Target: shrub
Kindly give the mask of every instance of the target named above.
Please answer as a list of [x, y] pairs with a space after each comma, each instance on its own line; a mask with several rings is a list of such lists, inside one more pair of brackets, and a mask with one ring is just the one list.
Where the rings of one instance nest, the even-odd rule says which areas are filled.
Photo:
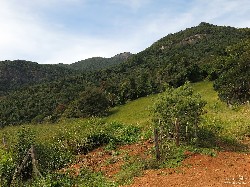
[[10, 186], [11, 181], [12, 179], [12, 175], [16, 166], [16, 163], [14, 162], [13, 155], [9, 152], [1, 148], [0, 149], [0, 186], [6, 187], [4, 186]]

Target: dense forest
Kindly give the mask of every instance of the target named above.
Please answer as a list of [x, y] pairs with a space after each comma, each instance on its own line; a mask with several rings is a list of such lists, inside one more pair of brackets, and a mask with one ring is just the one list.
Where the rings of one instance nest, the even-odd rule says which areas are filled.
[[5, 60], [7, 61], [1, 61], [0, 64], [0, 96], [5, 94], [10, 91], [19, 89], [19, 88], [30, 85], [36, 84], [42, 82], [56, 80], [60, 78], [68, 76], [74, 73], [72, 70], [70, 70], [60, 67], [53, 65], [43, 65], [33, 62], [22, 60], [17, 60], [11, 61]]
[[123, 53], [110, 59], [100, 58], [94, 58], [80, 61], [70, 65], [40, 65], [36, 63], [23, 61], [8, 61], [0, 62], [0, 127], [31, 122], [39, 123], [45, 121], [55, 121], [62, 117], [80, 117], [105, 115], [109, 107], [121, 104], [144, 96], [163, 91], [166, 85], [177, 87], [183, 85], [186, 81], [195, 82], [207, 79], [214, 81], [214, 88], [218, 91], [220, 99], [231, 104], [240, 104], [249, 101], [250, 95], [250, 28], [240, 29], [223, 26], [218, 26], [203, 22], [196, 26], [167, 36], [157, 41], [151, 46], [137, 54]]
[[67, 65], [63, 64], [59, 64], [60, 66], [69, 68], [70, 69], [84, 71], [93, 71], [110, 68], [114, 66], [116, 66], [125, 61], [129, 58], [132, 54], [128, 52], [124, 52], [116, 55], [115, 56], [110, 58], [96, 57], [91, 58], [79, 61], [72, 64]]

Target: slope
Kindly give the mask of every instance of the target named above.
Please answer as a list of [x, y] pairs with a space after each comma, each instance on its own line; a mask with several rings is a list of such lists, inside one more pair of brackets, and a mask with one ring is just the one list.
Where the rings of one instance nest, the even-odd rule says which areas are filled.
[[[149, 158], [149, 153], [152, 153], [150, 141], [145, 143], [144, 140], [152, 139], [152, 126], [149, 108], [158, 96], [157, 94], [148, 97], [144, 97], [134, 101], [131, 101], [124, 105], [113, 108], [110, 115], [106, 118], [102, 119], [93, 118], [85, 119], [63, 119], [57, 123], [49, 123], [42, 125], [31, 125], [6, 127], [0, 130], [0, 138], [5, 137], [9, 145], [14, 145], [23, 129], [30, 129], [33, 134], [37, 146], [42, 145], [46, 147], [46, 157], [52, 153], [47, 150], [52, 150], [53, 154], [50, 158], [56, 158], [67, 167], [68, 157], [69, 152], [73, 152], [76, 157], [76, 162], [72, 164], [73, 171], [67, 169], [67, 172], [71, 171], [75, 175], [74, 171], [80, 171], [84, 173], [86, 166], [96, 169], [101, 168], [106, 177], [111, 177], [111, 179], [126, 182], [131, 181], [130, 177], [138, 174], [138, 169], [142, 171], [142, 165], [145, 164], [145, 159]], [[195, 184], [209, 184], [223, 184], [237, 182], [248, 182], [245, 178], [241, 181], [241, 176], [246, 177], [246, 172], [248, 172], [249, 165], [243, 166], [243, 164], [249, 161], [248, 155], [244, 154], [228, 152], [221, 153], [214, 150], [222, 150], [233, 151], [246, 149], [245, 145], [249, 145], [249, 131], [250, 109], [248, 105], [241, 106], [234, 108], [230, 108], [224, 103], [219, 100], [218, 95], [214, 90], [211, 82], [206, 81], [193, 84], [195, 91], [201, 94], [202, 98], [208, 102], [205, 114], [200, 127], [203, 132], [209, 132], [203, 136], [205, 143], [203, 149], [210, 154], [215, 154], [219, 155], [215, 157], [206, 156], [187, 152], [188, 159], [184, 162], [184, 166], [173, 169], [152, 170], [146, 171], [145, 177], [135, 179], [135, 186], [145, 185], [148, 181], [149, 186], [155, 183], [160, 185], [160, 181], [169, 181], [169, 185], [173, 183], [180, 185], [178, 182], [183, 182], [186, 186], [195, 181]], [[123, 144], [130, 144], [136, 142], [136, 144], [121, 146], [114, 150], [113, 143], [118, 140], [123, 142]], [[100, 148], [86, 155], [84, 146], [91, 150], [104, 144], [104, 148]], [[204, 179], [203, 183], [198, 183], [197, 181], [202, 182], [197, 179], [198, 174]], [[55, 179], [65, 183], [65, 173], [61, 179]], [[111, 142], [102, 144], [101, 141], [108, 141], [107, 138], [111, 138]], [[176, 180], [177, 177], [183, 177], [183, 180]], [[141, 160], [137, 156], [146, 156]], [[208, 175], [212, 170], [214, 175]], [[197, 152], [196, 148], [191, 151]], [[79, 178], [83, 178], [80, 173]], [[56, 161], [52, 160], [51, 164]], [[58, 149], [58, 145], [62, 150]]]
[[[250, 33], [250, 29], [237, 29], [232, 27], [218, 26], [206, 23], [202, 23], [199, 25], [174, 34], [170, 34], [156, 42], [148, 48], [137, 54], [133, 55], [124, 62], [114, 67], [97, 71], [81, 74], [75, 77], [67, 76], [62, 80], [52, 83], [46, 83], [16, 91], [5, 98], [1, 98], [0, 107], [0, 114], [3, 125], [18, 124], [28, 122], [38, 118], [38, 121], [45, 121], [48, 117], [53, 116], [53, 121], [57, 120], [67, 111], [72, 111], [79, 114], [78, 116], [85, 116], [81, 112], [80, 107], [74, 107], [75, 103], [79, 102], [81, 93], [85, 91], [86, 88], [90, 89], [97, 88], [102, 91], [111, 106], [116, 106], [141, 97], [161, 92], [164, 88], [164, 84], [169, 84], [175, 87], [182, 85], [185, 81], [195, 82], [206, 79], [215, 80], [224, 72], [228, 71], [229, 61], [232, 57], [240, 56], [241, 61], [237, 59], [232, 62], [237, 65], [238, 62], [242, 63], [242, 68], [246, 67], [245, 72], [246, 76], [242, 77], [243, 81], [249, 83], [248, 74], [249, 65], [245, 66], [248, 58], [242, 57], [241, 53], [237, 53], [237, 50], [245, 51], [245, 44], [238, 47], [236, 51], [229, 51], [243, 41], [249, 41]], [[42, 90], [57, 90], [49, 93], [50, 106], [48, 109], [42, 93], [37, 98], [36, 94], [45, 92]], [[33, 115], [27, 115], [22, 112], [22, 107], [27, 108], [31, 111], [35, 111]], [[248, 99], [249, 95], [237, 94], [242, 90], [236, 88], [237, 95], [244, 97], [244, 101]], [[250, 84], [245, 84], [244, 91], [247, 92]], [[68, 99], [65, 99], [65, 95], [69, 96], [74, 95]], [[37, 101], [41, 101], [42, 105], [37, 104]], [[64, 82], [73, 83], [64, 85]], [[11, 103], [16, 103], [14, 108]], [[32, 98], [36, 98], [35, 103]], [[229, 81], [226, 85], [230, 85]], [[39, 113], [35, 112], [42, 111]]]
[[10, 91], [16, 90], [24, 86], [27, 86], [35, 84], [42, 82], [55, 80], [75, 74], [75, 72], [71, 70], [53, 65], [41, 65], [37, 63], [23, 60], [16, 60], [12, 61], [1, 61], [0, 64], [0, 96]]
[[114, 57], [108, 58], [98, 57], [94, 57], [76, 62], [72, 64], [65, 66], [66, 67], [70, 69], [84, 71], [93, 71], [105, 69], [115, 66], [116, 66], [125, 61], [129, 58], [132, 54], [128, 52], [124, 52], [116, 55]]

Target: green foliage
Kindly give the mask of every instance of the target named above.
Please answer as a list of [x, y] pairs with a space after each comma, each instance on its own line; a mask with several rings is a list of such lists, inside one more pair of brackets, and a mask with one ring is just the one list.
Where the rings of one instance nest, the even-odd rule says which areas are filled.
[[129, 58], [132, 54], [128, 52], [126, 52], [119, 54], [114, 56], [114, 57], [109, 58], [95, 57], [79, 61], [69, 65], [65, 65], [62, 67], [66, 67], [70, 69], [84, 71], [93, 71], [105, 69], [115, 66], [119, 65], [120, 64]]
[[120, 172], [116, 174], [116, 181], [121, 185], [130, 184], [132, 181], [134, 177], [138, 177], [138, 176], [142, 175], [142, 173], [144, 169], [144, 163], [140, 158], [136, 157], [132, 157], [121, 167], [121, 171]]
[[[151, 138], [152, 132], [152, 124], [146, 122], [150, 119], [148, 108], [154, 98], [156, 99], [160, 95], [151, 95], [153, 96], [143, 98], [130, 102], [123, 106], [116, 106], [109, 117], [102, 119], [92, 118], [88, 120], [84, 119], [63, 119], [56, 123], [51, 123], [40, 125], [24, 125], [31, 130], [22, 130], [23, 126], [16, 126], [6, 127], [0, 130], [0, 138], [5, 137], [8, 145], [17, 145], [17, 133], [21, 131], [28, 132], [32, 138], [25, 137], [29, 143], [29, 139], [34, 139], [35, 149], [36, 150], [39, 168], [45, 179], [37, 179], [31, 183], [26, 182], [27, 186], [31, 186], [36, 184], [36, 186], [52, 186], [57, 184], [62, 186], [64, 184], [69, 186], [72, 184], [80, 186], [82, 178], [72, 178], [72, 176], [57, 173], [59, 170], [72, 160], [72, 153], [77, 154], [77, 148], [84, 146], [89, 148], [93, 146], [87, 144], [94, 141], [101, 142], [101, 136], [108, 139], [108, 142], [102, 145], [109, 145], [114, 148], [119, 144], [124, 144], [121, 142], [131, 142], [140, 140], [141, 136]], [[198, 92], [207, 103], [205, 107], [206, 111], [202, 119], [197, 132], [198, 140], [196, 146], [184, 146], [176, 147], [168, 142], [164, 145], [168, 151], [164, 153], [172, 153], [166, 156], [167, 160], [158, 161], [154, 159], [147, 161], [141, 159], [138, 167], [134, 166], [135, 169], [126, 169], [131, 173], [137, 174], [132, 170], [139, 171], [135, 168], [150, 168], [173, 167], [178, 166], [185, 157], [185, 150], [196, 153], [207, 154], [213, 156], [216, 154], [215, 150], [220, 149], [224, 150], [237, 151], [247, 150], [239, 142], [245, 138], [249, 133], [249, 122], [250, 118], [248, 105], [238, 107], [237, 110], [231, 109], [224, 103], [219, 100], [217, 92], [213, 90], [212, 82], [205, 81], [193, 84], [194, 94]], [[14, 154], [17, 150], [10, 146], [8, 150], [4, 150], [0, 155], [8, 155], [7, 157], [15, 161]], [[8, 170], [13, 174], [13, 170], [16, 166], [16, 162], [6, 165], [11, 166]], [[135, 162], [128, 159], [127, 168]], [[126, 172], [120, 175], [126, 178]], [[99, 174], [93, 175], [99, 175], [101, 179], [103, 176]], [[93, 180], [100, 180], [93, 177]], [[103, 182], [104, 186], [107, 183]]]
[[26, 184], [26, 186], [35, 187], [70, 187], [74, 186], [85, 187], [113, 187], [117, 186], [116, 183], [109, 181], [99, 172], [98, 173], [92, 172], [86, 169], [81, 169], [80, 174], [76, 176], [72, 176], [69, 171], [64, 173], [60, 173], [48, 174], [42, 179], [32, 180], [29, 185], [29, 183]]
[[[34, 132], [32, 132], [32, 130], [28, 128], [22, 128], [17, 134], [17, 144], [16, 144], [14, 149], [17, 150], [13, 153], [15, 153], [15, 161], [18, 166], [23, 162], [23, 160], [27, 154], [28, 150], [32, 147], [31, 146], [35, 144], [35, 139]], [[31, 178], [32, 176], [32, 165], [31, 160], [30, 158], [24, 167], [21, 173], [21, 178], [25, 180]]]
[[62, 143], [60, 142], [55, 142], [53, 143], [37, 143], [35, 147], [36, 155], [41, 172], [45, 173], [50, 171], [54, 171], [60, 169], [64, 167], [68, 164], [72, 162], [73, 158], [73, 154], [71, 151], [71, 150], [66, 149]]
[[227, 56], [223, 58], [224, 62], [224, 65], [223, 70], [220, 76], [215, 82], [214, 86], [217, 91], [219, 92], [219, 96], [222, 100], [227, 102], [231, 104], [235, 104], [236, 103], [241, 104], [246, 102], [250, 100], [250, 62], [250, 52], [249, 54], [250, 48], [250, 41], [246, 39], [246, 41], [241, 42], [227, 49]]
[[179, 166], [186, 157], [185, 154], [184, 154], [187, 148], [185, 146], [175, 147], [177, 146], [170, 142], [166, 142], [163, 146], [165, 151], [162, 156], [162, 162], [160, 162], [159, 168], [165, 167], [169, 168], [173, 168]]
[[[38, 142], [35, 136], [35, 132], [31, 130], [33, 129], [23, 127], [23, 128], [18, 131], [17, 134], [17, 140], [16, 144], [12, 147], [11, 146], [9, 154], [12, 153], [13, 157], [13, 162], [16, 167], [20, 166], [27, 154], [29, 149], [33, 146], [35, 151], [35, 156], [38, 162], [37, 168], [41, 171], [39, 172], [45, 173], [49, 171], [52, 171], [60, 169], [68, 164], [72, 159], [72, 153], [68, 150], [64, 148], [62, 143], [60, 142], [55, 142], [52, 144]], [[21, 172], [20, 179], [22, 181], [27, 181], [27, 180], [32, 178], [33, 176], [33, 170], [30, 156], [27, 162], [24, 166]], [[13, 173], [9, 174], [12, 178]]]
[[66, 80], [62, 80], [48, 83], [49, 84], [40, 84], [23, 89], [12, 93], [8, 95], [6, 99], [5, 98], [1, 99], [0, 106], [0, 126], [2, 127], [10, 124], [14, 125], [29, 122], [33, 119], [34, 121], [39, 120], [37, 121], [45, 120], [55, 122], [57, 118], [61, 116], [64, 111], [69, 103], [75, 100], [78, 95], [80, 91], [84, 91], [87, 84], [82, 78], [78, 77], [74, 77]]
[[103, 91], [97, 88], [89, 88], [87, 89], [79, 95], [78, 99], [73, 102], [69, 108], [64, 112], [66, 113], [65, 116], [70, 117], [84, 117], [99, 116], [104, 115], [107, 111], [109, 107], [109, 102]]
[[112, 143], [120, 144], [129, 144], [134, 143], [138, 141], [140, 137], [139, 136], [141, 132], [140, 128], [132, 125], [124, 125], [118, 122], [111, 122], [107, 129], [107, 132], [111, 132], [110, 134], [113, 139]]
[[[235, 59], [239, 58], [240, 64], [238, 68], [235, 62], [232, 67], [227, 62], [233, 62], [230, 60], [232, 53], [227, 49], [234, 48], [238, 45], [239, 41], [244, 41], [249, 38], [249, 29], [238, 29], [231, 27], [218, 26], [206, 23], [202, 23], [199, 25], [167, 36], [157, 41], [151, 46], [143, 51], [128, 58], [123, 58], [124, 62], [106, 69], [99, 62], [93, 62], [101, 69], [97, 71], [76, 73], [68, 72], [66, 68], [70, 68], [70, 65], [60, 67], [56, 66], [41, 66], [36, 64], [34, 69], [30, 68], [32, 72], [36, 72], [32, 78], [37, 79], [41, 77], [40, 81], [34, 81], [35, 85], [29, 86], [16, 90], [20, 86], [15, 86], [15, 92], [10, 92], [5, 96], [0, 98], [0, 126], [13, 125], [30, 122], [57, 121], [62, 115], [70, 117], [76, 116], [89, 116], [83, 113], [77, 108], [85, 110], [85, 108], [81, 108], [84, 98], [82, 94], [85, 93], [87, 87], [97, 87], [104, 93], [112, 106], [123, 104], [129, 101], [155, 93], [163, 92], [164, 84], [169, 84], [174, 87], [182, 86], [186, 81], [196, 82], [208, 78], [212, 80], [218, 79], [217, 85], [220, 96], [224, 100], [228, 98], [237, 102], [244, 102], [249, 100], [248, 58], [244, 57], [246, 53]], [[56, 72], [51, 73], [52, 77], [48, 76], [48, 79], [44, 79], [38, 72], [42, 72], [42, 75], [47, 75], [47, 72]], [[236, 47], [236, 51], [240, 53], [245, 50], [244, 47]], [[72, 65], [80, 68], [84, 63], [80, 62]], [[36, 71], [44, 68], [47, 71]], [[10, 84], [2, 83], [4, 87]], [[242, 71], [241, 77], [237, 75]], [[18, 63], [13, 66], [19, 67]], [[25, 72], [30, 71], [27, 67]], [[230, 93], [235, 93], [232, 97]], [[240, 77], [235, 79], [231, 77]], [[16, 84], [21, 84], [20, 81]]]
[[60, 78], [60, 77], [72, 75], [76, 73], [76, 72], [65, 68], [59, 67], [55, 65], [41, 65], [34, 62], [31, 62], [23, 60], [17, 60], [11, 61], [5, 60], [7, 61], [0, 61], [0, 96], [5, 95], [7, 92], [15, 90], [20, 88], [24, 86], [31, 85], [42, 82], [46, 82]]
[[[196, 94], [193, 94], [193, 91], [189, 84], [184, 84], [186, 85], [180, 87], [176, 89], [170, 88], [168, 87], [164, 93], [160, 97], [156, 102], [152, 110], [153, 114], [153, 121], [156, 126], [156, 128], [160, 128], [163, 132], [162, 133], [169, 138], [169, 134], [172, 134], [176, 136], [180, 136], [186, 143], [190, 143], [193, 138], [197, 138], [198, 125], [200, 117], [203, 113], [203, 107], [205, 106], [206, 102], [202, 100], [200, 95]], [[179, 132], [177, 132], [177, 127], [178, 129]]]
[[93, 119], [95, 120], [89, 120], [87, 123], [76, 126], [70, 130], [63, 131], [55, 137], [56, 142], [62, 142], [60, 143], [66, 146], [64, 147], [72, 152], [78, 154], [80, 153], [85, 154], [92, 150], [101, 146], [106, 145], [111, 148], [111, 147], [115, 148], [118, 145], [133, 143], [139, 140], [141, 133], [141, 129], [132, 125], [125, 125], [117, 122], [109, 123], [104, 124], [103, 122]]
[[3, 148], [0, 148], [0, 186], [5, 187], [6, 185], [6, 187], [10, 185], [12, 179], [12, 175], [16, 166], [16, 163], [14, 161], [13, 155], [9, 152]]

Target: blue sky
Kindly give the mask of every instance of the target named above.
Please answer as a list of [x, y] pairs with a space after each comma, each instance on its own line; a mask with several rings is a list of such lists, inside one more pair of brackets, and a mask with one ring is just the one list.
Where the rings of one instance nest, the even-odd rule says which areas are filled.
[[33, 61], [40, 63], [72, 63], [84, 59], [96, 56], [110, 57], [122, 52], [128, 52], [137, 53], [148, 47], [154, 42], [170, 33], [174, 33], [189, 27], [196, 26], [201, 22], [207, 22], [218, 25], [234, 26], [239, 28], [244, 27], [250, 27], [250, 0], [144, 0], [21, 0], [1, 0], [0, 5], [0, 60], [8, 60], [23, 59]]

